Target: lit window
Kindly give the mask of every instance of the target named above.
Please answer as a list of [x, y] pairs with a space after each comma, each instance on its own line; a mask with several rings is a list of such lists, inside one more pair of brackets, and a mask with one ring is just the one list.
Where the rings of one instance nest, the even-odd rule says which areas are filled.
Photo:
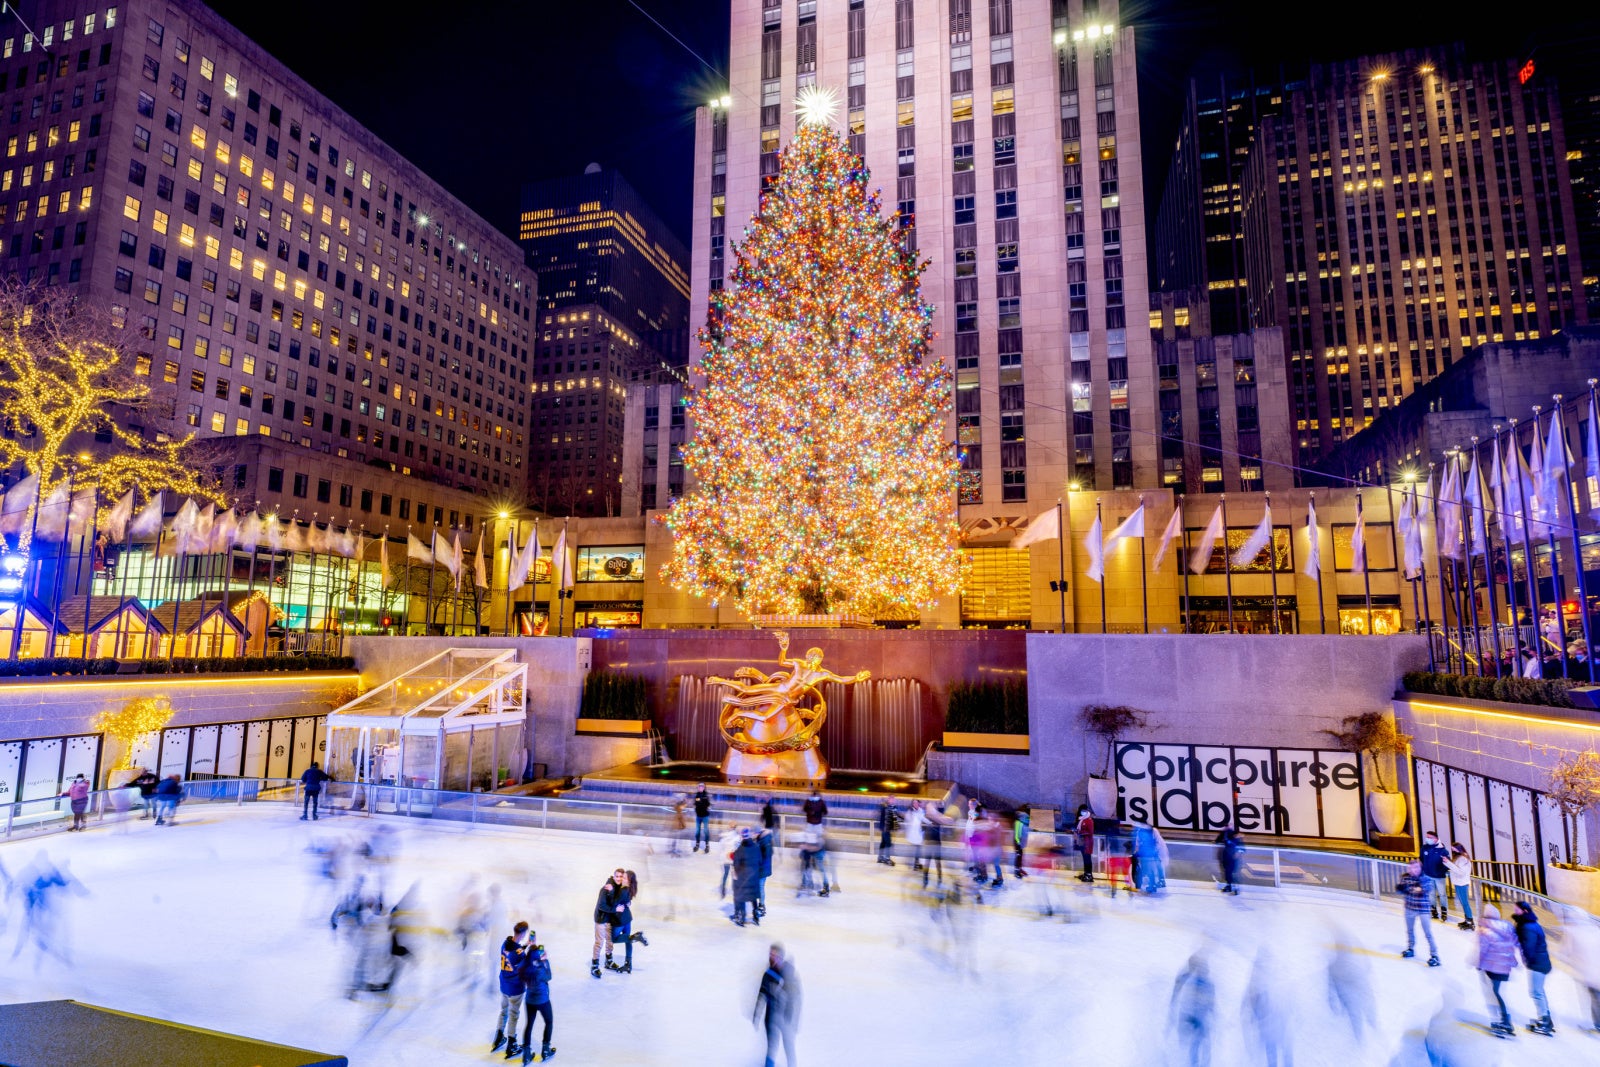
[[257, 280], [264, 280], [267, 265], [264, 260], [256, 259], [252, 261], [252, 277]]
[[74, 120], [69, 123], [68, 138], [68, 142], [76, 142], [79, 138], [81, 131], [81, 121]]
[[218, 433], [224, 433], [226, 429], [226, 417], [224, 413], [219, 411], [213, 413], [211, 420], [211, 431]]
[[193, 225], [189, 224], [181, 224], [180, 231], [180, 244], [189, 247], [194, 247], [195, 231]]
[[247, 177], [253, 176], [254, 170], [253, 158], [248, 155], [241, 155], [238, 162], [239, 172]]
[[219, 256], [220, 246], [220, 242], [218, 238], [208, 234], [205, 238], [205, 252], [208, 258], [217, 259]]
[[[125, 197], [124, 212], [124, 216], [132, 220], [136, 221], [140, 218], [141, 208], [141, 200], [130, 195]], [[25, 176], [28, 172], [25, 169]], [[25, 179], [24, 184], [28, 184]]]
[[235, 422], [235, 435], [240, 436], [245, 436], [250, 434], [248, 419], [243, 418], [237, 418]]
[[206, 146], [206, 132], [202, 127], [197, 124], [192, 126], [190, 138], [192, 144], [199, 149], [204, 150]]
[[229, 261], [231, 269], [242, 269], [243, 265], [242, 251], [237, 248], [231, 248], [230, 253]]
[[80, 190], [79, 199], [79, 210], [88, 210], [92, 207], [93, 193], [93, 186], [87, 186]]
[[224, 78], [224, 90], [229, 97], [237, 97], [238, 84], [236, 76], [228, 73]]
[[205, 57], [201, 57], [200, 64], [200, 74], [203, 79], [209, 81], [214, 79], [214, 62], [210, 59]]

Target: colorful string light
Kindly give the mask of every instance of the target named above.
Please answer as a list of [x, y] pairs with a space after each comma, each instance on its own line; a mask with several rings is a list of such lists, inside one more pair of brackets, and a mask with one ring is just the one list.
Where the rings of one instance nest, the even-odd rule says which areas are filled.
[[683, 449], [684, 464], [697, 486], [674, 504], [665, 520], [674, 535], [674, 552], [661, 577], [694, 595], [735, 602], [750, 613], [848, 612], [877, 617], [907, 617], [959, 588], [963, 570], [955, 508], [956, 464], [947, 429], [953, 381], [948, 370], [927, 356], [933, 308], [921, 299], [919, 277], [925, 265], [900, 245], [897, 223], [881, 214], [879, 199], [868, 191], [866, 173], [839, 133], [821, 123], [807, 123], [781, 155], [779, 173], [734, 255], [728, 288], [716, 297], [700, 339], [706, 353], [698, 368], [706, 382], [688, 398], [696, 435]]

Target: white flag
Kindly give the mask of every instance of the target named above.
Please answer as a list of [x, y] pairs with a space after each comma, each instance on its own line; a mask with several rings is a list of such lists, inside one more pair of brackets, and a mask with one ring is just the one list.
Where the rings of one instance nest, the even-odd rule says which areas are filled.
[[187, 550], [196, 554], [211, 552], [211, 537], [216, 519], [215, 503], [209, 503], [202, 509], [196, 519]]
[[1545, 519], [1552, 522], [1559, 520], [1559, 500], [1562, 493], [1562, 481], [1571, 463], [1557, 412], [1552, 412], [1543, 459], [1543, 470], [1541, 476], [1540, 498], [1546, 509]]
[[314, 552], [310, 544], [308, 533], [308, 528], [302, 528], [296, 520], [291, 520], [284, 528], [282, 539], [283, 549], [290, 552]]
[[1143, 538], [1145, 534], [1145, 506], [1142, 504], [1105, 538], [1104, 545], [1104, 551], [1108, 553], [1113, 550], [1120, 540], [1134, 537]]
[[1467, 518], [1468, 538], [1468, 558], [1483, 555], [1487, 549], [1487, 535], [1484, 506], [1485, 498], [1477, 451], [1474, 449], [1463, 492], [1464, 501], [1468, 508]]
[[236, 512], [230, 509], [225, 511], [215, 519], [211, 534], [210, 551], [214, 553], [230, 552], [238, 532], [239, 518]]
[[459, 555], [453, 552], [449, 540], [441, 544], [435, 531], [433, 553], [435, 561], [446, 569], [448, 573], [454, 575], [458, 574], [460, 563]]
[[1447, 456], [1444, 469], [1440, 476], [1440, 484], [1435, 507], [1436, 520], [1435, 529], [1438, 556], [1460, 560], [1463, 555], [1460, 543], [1462, 533], [1459, 473], [1455, 458]]
[[1408, 579], [1416, 578], [1420, 572], [1421, 550], [1419, 523], [1415, 514], [1412, 491], [1402, 490], [1399, 509], [1396, 517], [1397, 533], [1403, 547], [1403, 576]]
[[380, 538], [380, 569], [379, 582], [380, 588], [386, 588], [389, 582], [388, 537], [386, 531]]
[[434, 556], [428, 545], [423, 543], [408, 530], [407, 537], [407, 558], [426, 564], [434, 563]]
[[130, 488], [107, 514], [103, 527], [109, 539], [114, 542], [123, 540], [133, 514], [134, 502], [134, 491]]
[[1312, 581], [1320, 581], [1320, 530], [1315, 509], [1314, 498], [1310, 498], [1308, 504], [1306, 526], [1308, 537], [1308, 550], [1302, 573]]
[[463, 577], [462, 572], [464, 557], [460, 541], [460, 533], [458, 529], [454, 535], [452, 550], [454, 567], [448, 568], [454, 579], [455, 591], [460, 592]]
[[0, 504], [0, 533], [21, 533], [26, 526], [28, 509], [36, 504], [39, 491], [39, 480], [36, 474], [29, 474], [6, 492], [3, 500]]
[[140, 538], [155, 537], [160, 533], [164, 520], [163, 497], [159, 491], [147, 503], [131, 523], [128, 532], [133, 537]]
[[199, 510], [192, 497], [188, 498], [176, 514], [172, 527], [173, 539], [171, 550], [174, 554], [182, 555], [190, 551], [190, 544], [194, 536], [199, 516]]
[[259, 546], [262, 532], [262, 516], [254, 512], [239, 517], [235, 538], [235, 542], [242, 550], [254, 553]]
[[1085, 537], [1084, 545], [1088, 556], [1088, 565], [1086, 569], [1086, 576], [1095, 582], [1103, 582], [1104, 544], [1102, 537], [1102, 523], [1098, 512]]
[[1152, 566], [1152, 572], [1160, 570], [1166, 554], [1171, 544], [1181, 531], [1182, 519], [1182, 511], [1181, 506], [1175, 506], [1171, 517], [1165, 529]]
[[566, 540], [567, 529], [564, 526], [552, 551], [552, 580], [558, 589], [564, 589], [573, 587], [573, 575]]
[[57, 485], [40, 505], [36, 513], [33, 535], [38, 540], [55, 540], [64, 537], [70, 503], [70, 486], [64, 481]]
[[[1272, 519], [1269, 502], [1265, 507], [1265, 512], [1263, 518], [1258, 526], [1234, 554], [1232, 563], [1235, 568], [1241, 568], [1250, 565], [1268, 544], [1272, 537]], [[1276, 559], [1269, 557], [1268, 567], [1275, 570]]]
[[1507, 488], [1508, 482], [1504, 462], [1497, 446], [1491, 442], [1488, 481], [1490, 500], [1493, 506], [1494, 518], [1502, 532], [1509, 530], [1510, 526]]
[[1594, 392], [1592, 390], [1586, 441], [1586, 489], [1589, 505], [1588, 510], [1591, 518], [1600, 518], [1600, 428], [1597, 423], [1600, 413]]
[[1196, 574], [1203, 573], [1209, 565], [1215, 543], [1223, 534], [1222, 506], [1219, 504], [1215, 510], [1211, 519], [1201, 535], [1200, 541], [1191, 555], [1190, 564], [1190, 572]]
[[[526, 546], [517, 554], [509, 576], [509, 590], [514, 591], [521, 588], [526, 584], [539, 553], [538, 527], [536, 523], [528, 538]], [[514, 540], [508, 539], [508, 557], [515, 549]]]
[[489, 584], [486, 575], [484, 556], [483, 552], [484, 532], [480, 526], [480, 536], [475, 555], [474, 564], [474, 582], [476, 587], [483, 589], [489, 589]]
[[81, 531], [94, 521], [98, 508], [98, 490], [92, 486], [78, 490], [73, 495], [69, 510], [69, 521], [71, 526]]
[[[1519, 519], [1521, 523], [1530, 524], [1539, 517], [1539, 507], [1536, 485], [1525, 454], [1517, 443], [1513, 434], [1508, 443], [1515, 460], [1514, 465], [1508, 464], [1508, 472], [1515, 478], [1518, 497]], [[1536, 456], [1541, 447], [1536, 433], [1533, 440]], [[1532, 528], [1529, 524], [1527, 532], [1532, 533]]]
[[1359, 495], [1357, 501], [1357, 514], [1352, 536], [1351, 548], [1352, 552], [1351, 572], [1360, 574], [1366, 572], [1366, 553], [1364, 515]]
[[1020, 549], [1042, 542], [1061, 537], [1060, 507], [1054, 507], [1049, 510], [1033, 518], [1025, 530], [1013, 539], [1010, 547]]
[[262, 519], [262, 528], [264, 532], [269, 550], [275, 553], [282, 550], [285, 544], [283, 524], [279, 519], [276, 513]]

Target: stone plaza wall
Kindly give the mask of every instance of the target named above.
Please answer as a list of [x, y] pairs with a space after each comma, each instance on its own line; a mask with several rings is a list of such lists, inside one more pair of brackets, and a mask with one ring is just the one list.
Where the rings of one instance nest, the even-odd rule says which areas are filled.
[[1083, 730], [1078, 714], [1087, 704], [1125, 704], [1148, 714], [1147, 726], [1119, 739], [1139, 742], [1297, 749], [1330, 747], [1325, 730], [1337, 727], [1344, 716], [1389, 708], [1404, 672], [1427, 668], [1427, 646], [1418, 636], [1360, 637], [1305, 635], [1089, 635], [1030, 633], [1026, 637], [1031, 748], [1025, 756], [933, 750], [928, 756], [927, 777], [950, 780], [990, 801], [1008, 806], [1024, 803], [1071, 810], [1087, 798], [1087, 776], [1101, 770], [1106, 756], [1103, 742]]

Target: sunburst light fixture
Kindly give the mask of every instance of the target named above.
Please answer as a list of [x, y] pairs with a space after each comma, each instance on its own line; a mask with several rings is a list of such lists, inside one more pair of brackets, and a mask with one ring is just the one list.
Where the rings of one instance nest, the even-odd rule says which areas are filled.
[[795, 112], [802, 125], [831, 125], [837, 117], [839, 96], [836, 88], [811, 85], [800, 90], [796, 97]]

